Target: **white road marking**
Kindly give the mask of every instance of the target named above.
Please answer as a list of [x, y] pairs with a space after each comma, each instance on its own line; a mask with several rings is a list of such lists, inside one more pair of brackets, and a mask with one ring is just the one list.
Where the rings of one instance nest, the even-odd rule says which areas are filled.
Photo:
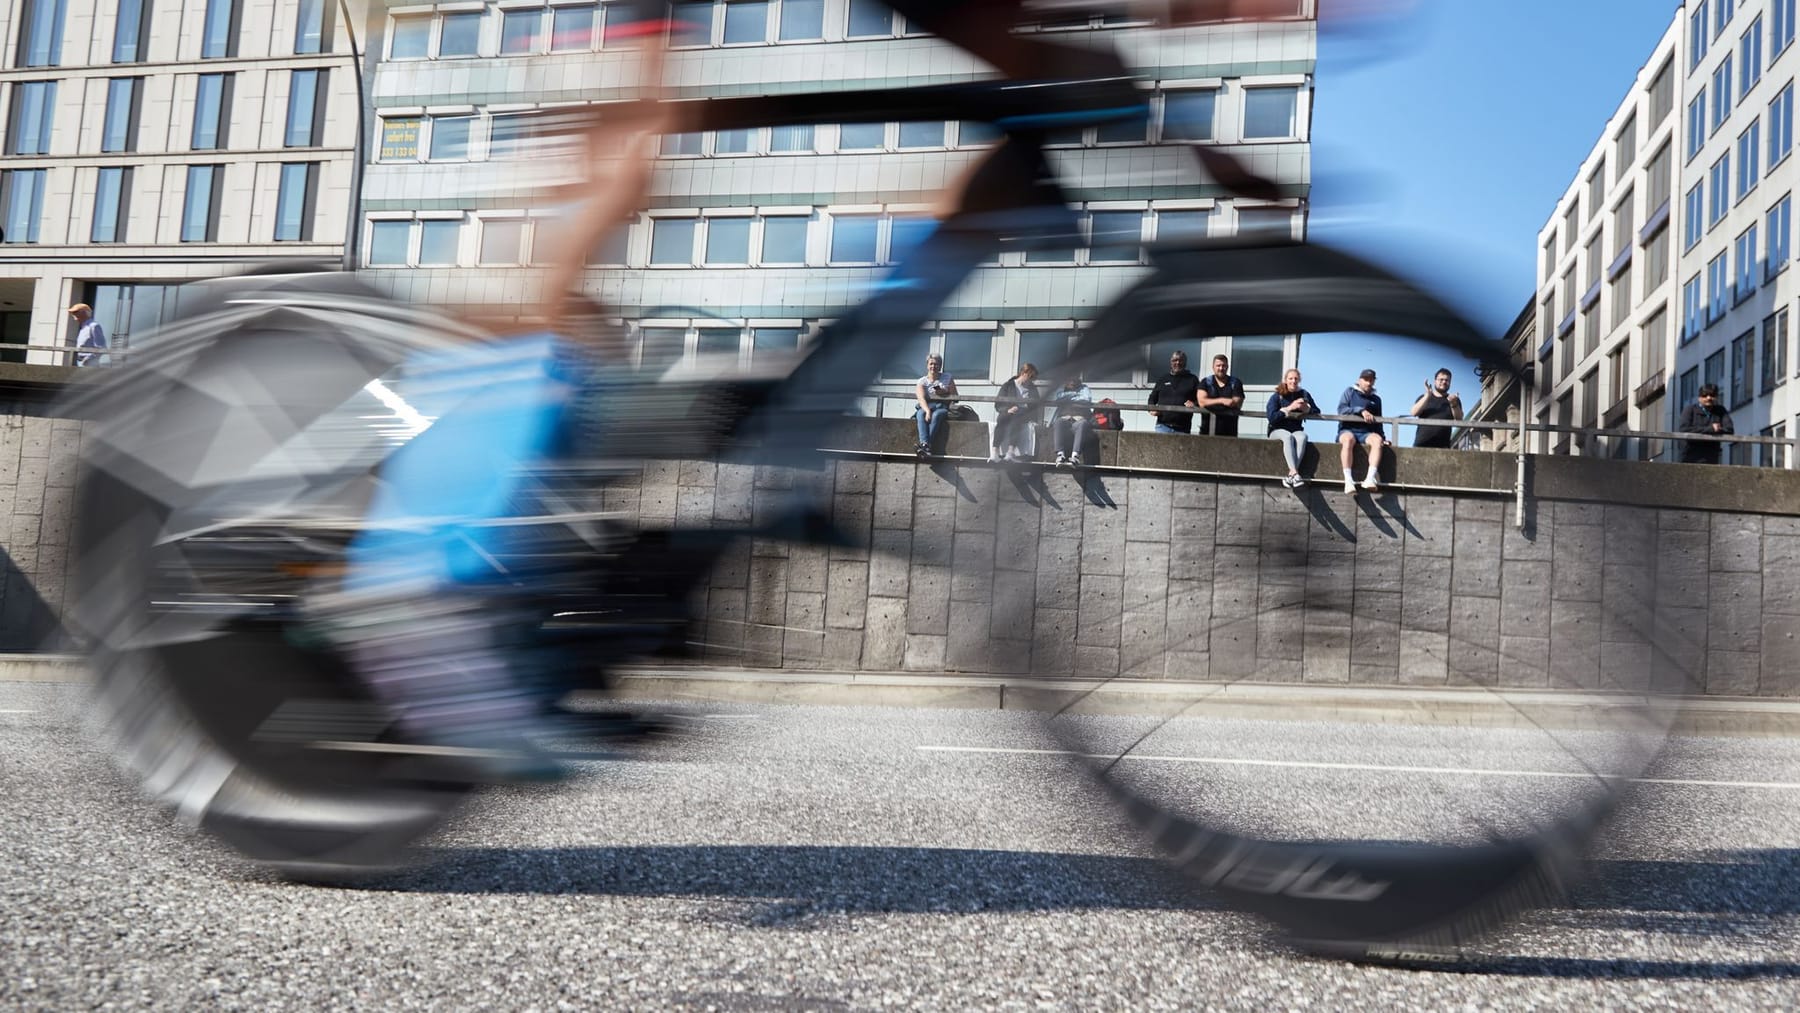
[[0, 715], [21, 715], [38, 713], [34, 710], [12, 710], [0, 709]]
[[[918, 746], [919, 752], [1051, 756], [1067, 756], [1106, 761], [1119, 760], [1218, 765], [1356, 771], [1592, 780], [1595, 775], [1578, 771], [1555, 771], [1364, 764], [1333, 762], [1268, 760], [1225, 757], [1204, 757], [1151, 754], [1087, 754], [1066, 750], [989, 747], [939, 746]], [[1609, 778], [1636, 784], [1681, 786], [1749, 788], [1800, 792], [1800, 782], [1707, 780], [1703, 779], [1647, 778], [1604, 775]]]

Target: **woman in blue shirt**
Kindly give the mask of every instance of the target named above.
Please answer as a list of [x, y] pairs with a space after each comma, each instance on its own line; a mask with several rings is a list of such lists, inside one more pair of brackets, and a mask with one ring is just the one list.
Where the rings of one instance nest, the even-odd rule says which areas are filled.
[[1298, 369], [1290, 368], [1284, 373], [1283, 380], [1268, 400], [1266, 410], [1270, 436], [1281, 441], [1289, 473], [1282, 483], [1289, 488], [1298, 488], [1305, 483], [1299, 472], [1308, 441], [1303, 425], [1306, 416], [1321, 414], [1316, 401], [1300, 384], [1301, 374]]

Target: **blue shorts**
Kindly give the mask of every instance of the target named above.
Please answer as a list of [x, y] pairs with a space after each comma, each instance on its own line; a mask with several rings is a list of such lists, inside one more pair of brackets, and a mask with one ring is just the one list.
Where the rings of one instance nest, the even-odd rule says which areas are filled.
[[1339, 429], [1340, 440], [1343, 435], [1351, 435], [1357, 444], [1365, 444], [1370, 437], [1374, 437], [1384, 444], [1387, 440], [1378, 430], [1362, 429]]

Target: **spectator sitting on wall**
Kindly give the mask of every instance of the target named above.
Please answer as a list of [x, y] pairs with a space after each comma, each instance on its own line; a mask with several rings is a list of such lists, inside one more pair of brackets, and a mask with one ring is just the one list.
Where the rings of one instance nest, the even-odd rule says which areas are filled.
[[[1409, 412], [1412, 416], [1423, 419], [1460, 420], [1464, 417], [1459, 395], [1450, 391], [1452, 372], [1446, 368], [1440, 368], [1431, 380], [1425, 381], [1425, 391], [1414, 402]], [[1447, 449], [1451, 448], [1452, 426], [1422, 426], [1416, 428], [1414, 446]]]
[[915, 392], [918, 408], [914, 410], [918, 439], [916, 454], [922, 458], [931, 455], [933, 447], [939, 447], [949, 407], [948, 400], [958, 393], [954, 378], [944, 371], [942, 355], [932, 353], [928, 355], [926, 373], [916, 383]]
[[75, 321], [78, 329], [75, 343], [78, 350], [75, 361], [76, 366], [102, 365], [105, 357], [103, 353], [108, 346], [106, 336], [101, 325], [93, 316], [91, 307], [85, 303], [75, 303], [68, 308], [67, 312]]
[[1299, 471], [1305, 452], [1308, 440], [1303, 424], [1305, 416], [1321, 414], [1316, 401], [1300, 384], [1301, 374], [1298, 369], [1290, 368], [1284, 374], [1283, 379], [1269, 399], [1266, 410], [1271, 438], [1280, 439], [1289, 474], [1282, 482], [1289, 488], [1299, 488], [1305, 482]]
[[1079, 468], [1083, 463], [1081, 447], [1087, 444], [1094, 429], [1092, 414], [1093, 395], [1089, 387], [1083, 383], [1079, 374], [1068, 379], [1053, 398], [1059, 407], [1052, 424], [1056, 466], [1070, 464]]
[[[1700, 387], [1697, 403], [1689, 404], [1683, 409], [1677, 428], [1680, 432], [1711, 436], [1734, 434], [1733, 421], [1729, 412], [1720, 402], [1720, 390], [1716, 384], [1708, 383]], [[1705, 440], [1691, 440], [1684, 443], [1681, 462], [1719, 464], [1724, 442]]]
[[1338, 438], [1345, 493], [1353, 496], [1357, 490], [1353, 475], [1354, 445], [1360, 443], [1365, 446], [1368, 457], [1368, 470], [1361, 487], [1372, 492], [1380, 487], [1378, 468], [1385, 442], [1377, 418], [1381, 415], [1382, 402], [1374, 387], [1377, 374], [1373, 369], [1363, 369], [1355, 384], [1345, 390], [1339, 401], [1336, 414], [1354, 418], [1339, 422]]
[[[1187, 357], [1184, 351], [1177, 350], [1171, 354], [1168, 373], [1157, 381], [1148, 398], [1149, 405], [1199, 407], [1198, 399], [1200, 387], [1200, 379], [1187, 368]], [[1154, 430], [1159, 433], [1191, 434], [1194, 416], [1191, 412], [1165, 411], [1154, 413], [1156, 419]]]
[[1022, 461], [1031, 459], [1035, 448], [1031, 427], [1037, 413], [1032, 409], [1039, 396], [1035, 382], [1038, 371], [1034, 364], [1026, 362], [1021, 364], [1017, 374], [1002, 385], [998, 393], [996, 403], [996, 417], [992, 433], [992, 449], [989, 460], [994, 463], [1003, 460]]
[[1212, 363], [1213, 374], [1200, 381], [1201, 394], [1197, 404], [1209, 412], [1208, 432], [1214, 436], [1235, 437], [1238, 433], [1238, 412], [1243, 403], [1245, 395], [1242, 383], [1228, 372], [1229, 360], [1224, 354], [1214, 356]]

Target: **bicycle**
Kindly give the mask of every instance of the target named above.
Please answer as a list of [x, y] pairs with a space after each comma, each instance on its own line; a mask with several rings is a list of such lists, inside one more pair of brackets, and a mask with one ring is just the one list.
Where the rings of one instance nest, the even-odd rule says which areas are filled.
[[[309, 634], [303, 606], [312, 582], [343, 572], [346, 548], [368, 525], [371, 480], [402, 449], [430, 441], [413, 399], [424, 359], [471, 341], [486, 356], [547, 364], [531, 380], [563, 411], [580, 372], [549, 344], [498, 344], [464, 326], [389, 305], [345, 276], [249, 277], [222, 285], [217, 301], [162, 333], [156, 358], [78, 396], [78, 410], [95, 417], [80, 484], [76, 626], [91, 639], [101, 708], [144, 791], [248, 857], [299, 878], [329, 878], [393, 863], [480, 786], [435, 749], [395, 732], [380, 703], [338, 654]], [[1079, 244], [1080, 234], [1042, 150], [1043, 130], [1140, 114], [1119, 99], [1129, 80], [1094, 79], [1025, 86], [1005, 83], [709, 101], [685, 119], [702, 131], [796, 123], [958, 118], [988, 121], [1005, 135], [962, 211], [948, 218], [902, 260], [876, 294], [827, 327], [794, 369], [777, 377], [742, 377], [705, 413], [671, 410], [719, 394], [718, 382], [639, 377], [634, 389], [613, 388], [606, 440], [614, 457], [729, 453], [761, 465], [809, 467], [821, 461], [817, 437], [867, 392], [873, 365], [888, 362], [966, 277], [996, 250]], [[1609, 781], [1562, 819], [1488, 845], [1401, 847], [1264, 840], [1173, 810], [1122, 778], [1111, 755], [1086, 765], [1152, 841], [1234, 906], [1266, 916], [1311, 950], [1371, 960], [1431, 956], [1557, 894], [1619, 796]], [[610, 474], [605, 462], [554, 453], [542, 431], [508, 450], [533, 463], [525, 483], [537, 511], [451, 520], [456, 536], [481, 541], [497, 530], [530, 533], [508, 562], [531, 580], [490, 597], [486, 611], [548, 706], [570, 688], [606, 689], [612, 664], [680, 644], [691, 619], [683, 599], [728, 544], [742, 536], [820, 542], [836, 537], [827, 520], [802, 506], [762, 526], [633, 532], [613, 528], [591, 502]], [[1100, 315], [1048, 381], [1161, 335], [1376, 331], [1413, 337], [1493, 360], [1496, 347], [1440, 300], [1375, 264], [1308, 242], [1204, 241], [1150, 244], [1150, 272]], [[571, 647], [603, 660], [585, 675], [568, 663]], [[1078, 733], [1070, 751], [1092, 753]]]

